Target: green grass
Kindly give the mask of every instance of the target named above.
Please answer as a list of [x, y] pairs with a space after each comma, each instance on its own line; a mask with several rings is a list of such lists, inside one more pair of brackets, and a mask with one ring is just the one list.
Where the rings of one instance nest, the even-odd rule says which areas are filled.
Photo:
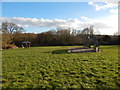
[[3, 88], [119, 88], [120, 84], [118, 76], [119, 72], [118, 71], [118, 46], [101, 46], [101, 52], [97, 53], [96, 52], [78, 53], [66, 53], [66, 49], [70, 47], [79, 47], [77, 46], [51, 46], [47, 47], [32, 47], [28, 49], [22, 49], [22, 48], [11, 50], [5, 50], [1, 53], [3, 54], [2, 58], [2, 78]]

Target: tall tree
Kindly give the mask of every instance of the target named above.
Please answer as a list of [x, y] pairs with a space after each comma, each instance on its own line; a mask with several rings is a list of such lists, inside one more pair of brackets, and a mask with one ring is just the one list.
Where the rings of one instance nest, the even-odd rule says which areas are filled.
[[16, 24], [12, 22], [4, 22], [1, 24], [2, 32], [3, 32], [7, 33], [12, 34], [15, 32], [22, 32], [24, 29]]
[[86, 46], [90, 48], [92, 43], [93, 43], [94, 31], [93, 25], [88, 28], [82, 29], [84, 30], [80, 33], [84, 35], [83, 38], [84, 42], [83, 40], [84, 43], [84, 46]]
[[2, 34], [2, 43], [3, 49], [5, 46], [5, 49], [7, 45], [12, 44], [14, 40], [16, 37], [13, 37], [13, 34], [17, 32], [19, 33], [23, 31], [24, 31], [24, 29], [16, 24], [12, 22], [2, 22], [0, 31]]

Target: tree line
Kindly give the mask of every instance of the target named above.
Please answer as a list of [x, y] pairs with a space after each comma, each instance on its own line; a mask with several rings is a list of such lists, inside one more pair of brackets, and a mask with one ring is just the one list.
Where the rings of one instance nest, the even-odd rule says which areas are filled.
[[118, 45], [119, 43], [119, 39], [120, 35], [102, 35], [98, 34], [100, 35], [95, 34], [93, 26], [91, 26], [88, 28], [84, 28], [83, 30], [65, 29], [61, 29], [51, 30], [44, 32], [36, 34], [34, 33], [23, 33], [24, 30], [25, 29], [12, 22], [2, 22], [0, 30], [1, 31], [2, 39], [2, 48], [4, 48], [10, 45], [15, 45], [19, 47], [21, 46], [21, 42], [24, 41], [29, 41], [31, 42], [31, 46], [42, 46], [55, 45], [53, 46], [60, 45], [82, 45], [88, 42], [88, 36], [92, 35], [93, 36], [98, 39], [100, 39], [100, 44], [103, 45]]

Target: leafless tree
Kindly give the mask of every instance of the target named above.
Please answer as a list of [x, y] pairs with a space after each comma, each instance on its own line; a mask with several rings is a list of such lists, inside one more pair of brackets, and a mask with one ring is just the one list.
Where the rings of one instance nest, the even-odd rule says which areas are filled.
[[4, 49], [7, 45], [8, 45], [12, 44], [14, 40], [16, 37], [13, 37], [13, 34], [19, 32], [17, 33], [22, 33], [20, 32], [24, 31], [24, 29], [16, 24], [12, 22], [2, 22], [0, 32], [2, 35], [2, 45]]
[[1, 25], [2, 32], [9, 33], [9, 34], [13, 34], [15, 32], [21, 32], [25, 30], [21, 27], [12, 22], [3, 22]]

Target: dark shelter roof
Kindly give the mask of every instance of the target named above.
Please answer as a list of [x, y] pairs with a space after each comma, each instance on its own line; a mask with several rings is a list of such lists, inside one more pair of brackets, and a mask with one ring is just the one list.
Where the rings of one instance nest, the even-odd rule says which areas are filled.
[[22, 41], [24, 42], [20, 42], [23, 43], [31, 43], [28, 41]]

